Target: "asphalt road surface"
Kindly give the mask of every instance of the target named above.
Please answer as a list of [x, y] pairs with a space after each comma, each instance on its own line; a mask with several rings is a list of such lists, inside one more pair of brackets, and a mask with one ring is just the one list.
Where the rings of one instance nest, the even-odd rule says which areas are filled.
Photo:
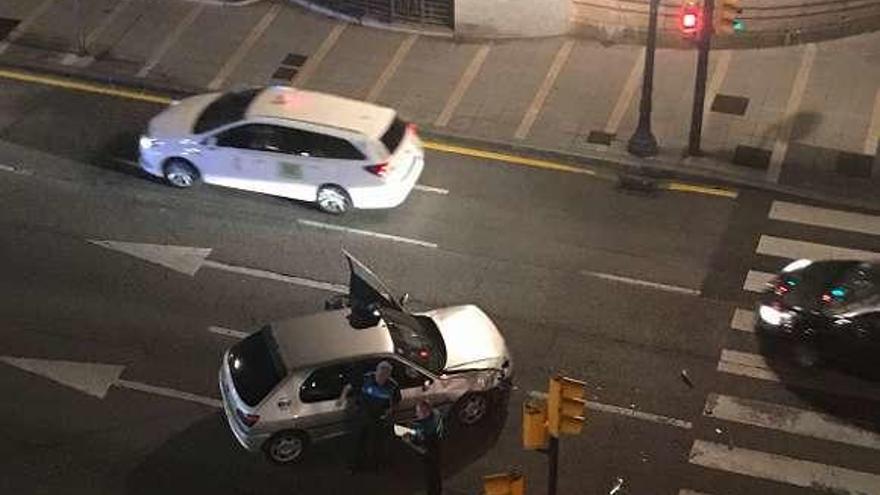
[[[842, 493], [880, 493], [876, 413], [880, 390], [849, 377], [813, 376], [813, 387], [791, 387], [801, 375], [782, 373], [764, 361], [746, 328], [754, 295], [750, 284], [808, 247], [777, 242], [789, 239], [872, 250], [878, 217], [840, 216], [836, 226], [805, 225], [806, 212], [784, 222], [770, 217], [771, 206], [787, 200], [742, 190], [736, 199], [686, 192], [633, 193], [618, 189], [613, 182], [460, 154], [428, 152], [420, 187], [399, 209], [329, 217], [304, 204], [210, 186], [179, 192], [133, 168], [137, 134], [161, 105], [3, 80], [0, 90], [0, 267], [0, 371], [0, 459], [0, 493], [416, 493], [421, 489], [418, 464], [402, 446], [394, 454], [396, 469], [377, 475], [346, 476], [343, 469], [347, 440], [320, 446], [303, 465], [279, 469], [237, 447], [216, 404], [220, 353], [242, 333], [266, 321], [318, 311], [333, 289], [346, 283], [343, 247], [365, 261], [397, 291], [410, 293], [417, 308], [472, 302], [484, 308], [502, 328], [517, 362], [517, 386], [508, 405], [487, 424], [449, 437], [445, 485], [449, 493], [480, 493], [480, 477], [518, 466], [527, 475], [529, 493], [544, 493], [546, 459], [520, 447], [520, 407], [527, 391], [545, 389], [548, 376], [557, 371], [587, 382], [590, 405], [583, 434], [562, 439], [560, 494], [606, 494], [618, 478], [625, 480], [619, 494], [754, 493], [795, 494], [830, 488]], [[792, 252], [761, 251], [776, 242]], [[869, 227], [847, 232], [847, 222]]]

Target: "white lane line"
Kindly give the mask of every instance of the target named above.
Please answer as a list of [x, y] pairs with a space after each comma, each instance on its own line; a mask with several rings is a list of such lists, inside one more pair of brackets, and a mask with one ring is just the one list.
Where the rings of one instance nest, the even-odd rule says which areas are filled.
[[773, 148], [767, 173], [767, 179], [772, 182], [778, 182], [782, 168], [782, 164], [788, 149], [795, 118], [799, 110], [813, 64], [814, 64], [817, 48], [814, 43], [808, 43], [804, 50], [801, 63], [794, 80], [792, 90], [783, 115], [782, 124], [778, 131]]
[[447, 189], [430, 186], [418, 184], [414, 185], [414, 189], [424, 192], [430, 192], [445, 195], [449, 194], [449, 190]]
[[692, 423], [684, 420], [635, 410], [627, 408], [590, 401], [586, 401], [587, 408], [598, 411], [621, 415], [650, 422], [686, 429], [692, 429]]
[[[90, 52], [93, 45], [100, 36], [132, 2], [132, 0], [120, 0], [113, 8], [85, 38], [83, 42], [83, 47], [86, 52]], [[84, 55], [77, 53], [67, 53], [62, 57], [61, 62], [64, 65], [76, 65], [82, 68], [94, 62], [94, 56], [90, 55]]]
[[799, 259], [804, 258], [816, 260], [827, 259], [841, 260], [856, 259], [874, 259], [880, 257], [880, 253], [862, 250], [846, 248], [766, 235], [761, 235], [756, 253], [761, 254], [791, 259]]
[[840, 396], [845, 396], [874, 401], [880, 401], [880, 387], [873, 383], [848, 375], [829, 370], [825, 370], [820, 373], [812, 373], [808, 370], [798, 369], [783, 363], [774, 364], [772, 368], [763, 356], [756, 354], [724, 349], [716, 369], [724, 373], [778, 383], [784, 382], [786, 385], [814, 390]]
[[708, 494], [703, 492], [699, 492], [687, 489], [683, 489], [679, 490], [678, 495], [710, 495]]
[[489, 53], [491, 45], [487, 44], [481, 46], [477, 51], [452, 92], [449, 97], [443, 109], [435, 121], [433, 125], [440, 127], [446, 126], [468, 89], [479, 72]]
[[208, 89], [212, 90], [216, 90], [220, 88], [231, 74], [238, 66], [245, 56], [268, 28], [280, 12], [283, 4], [274, 4], [263, 16], [249, 33], [245, 39], [236, 49], [208, 85]]
[[240, 339], [242, 339], [250, 335], [249, 333], [217, 326], [210, 326], [208, 329], [209, 332], [224, 336]]
[[696, 439], [690, 453], [690, 463], [705, 467], [788, 484], [830, 493], [859, 495], [880, 494], [880, 476], [844, 468], [748, 449], [728, 446]]
[[704, 416], [780, 431], [787, 433], [815, 438], [873, 449], [880, 449], [880, 435], [872, 431], [864, 429], [829, 415], [768, 402], [711, 393], [708, 397], [704, 411]]
[[635, 93], [640, 84], [644, 66], [645, 50], [641, 50], [639, 55], [634, 62], [626, 81], [606, 124], [604, 132], [608, 134], [615, 135], [624, 116], [631, 103]]
[[235, 273], [278, 281], [300, 286], [340, 293], [348, 293], [348, 286], [320, 281], [258, 269], [227, 264], [211, 260], [205, 259], [201, 266], [209, 267]]
[[382, 72], [377, 80], [369, 91], [365, 101], [371, 102], [375, 102], [378, 98], [390, 79], [393, 77], [418, 38], [418, 34], [411, 34], [402, 41], [391, 60]]
[[217, 399], [197, 395], [164, 387], [160, 387], [138, 382], [120, 379], [118, 379], [114, 385], [151, 394], [164, 396], [172, 398], [184, 400], [201, 404], [216, 408], [222, 408], [222, 402]]
[[16, 26], [13, 30], [9, 32], [5, 38], [0, 44], [0, 54], [5, 53], [13, 42], [20, 38], [24, 33], [34, 22], [48, 10], [54, 1], [55, 0], [45, 0], [34, 9], [20, 22]]
[[754, 333], [755, 318], [755, 314], [753, 311], [737, 308], [735, 310], [730, 324], [732, 329], [740, 331]]
[[704, 102], [704, 126], [706, 126], [708, 121], [712, 114], [711, 109], [712, 104], [719, 91], [726, 77], [732, 56], [732, 50], [718, 50], [712, 55], [716, 58], [716, 62], [712, 77], [709, 82], [706, 92], [706, 98]]
[[880, 141], [880, 88], [878, 88], [875, 98], [872, 114], [872, 117], [868, 129], [864, 145], [864, 153], [868, 155], [873, 155], [880, 153], [880, 149], [878, 149], [878, 141]]
[[334, 27], [315, 52], [308, 58], [300, 71], [296, 74], [292, 80], [293, 86], [304, 86], [314, 74], [320, 64], [336, 43], [348, 25], [347, 23], [339, 23]]
[[753, 270], [749, 270], [743, 285], [743, 289], [747, 291], [759, 293], [767, 289], [769, 283], [777, 274]]
[[375, 232], [319, 222], [299, 218], [298, 223], [305, 225], [323, 229], [357, 234], [389, 240], [432, 248], [437, 248], [438, 244], [389, 234]]
[[561, 45], [542, 83], [534, 97], [515, 133], [514, 137], [517, 139], [525, 139], [528, 135], [532, 126], [537, 118], [558, 76], [568, 59], [575, 43], [573, 40], [568, 40]]
[[781, 201], [773, 201], [768, 217], [773, 220], [783, 221], [832, 229], [876, 235], [880, 235], [880, 216], [823, 208]]
[[637, 279], [605, 273], [588, 271], [581, 271], [582, 274], [606, 280], [644, 287], [669, 292], [678, 293], [695, 296], [699, 296], [701, 291], [696, 289]]
[[172, 31], [159, 45], [142, 68], [136, 73], [136, 77], [142, 78], [147, 76], [152, 69], [156, 66], [181, 35], [196, 19], [205, 7], [205, 4], [198, 4], [191, 9], [175, 27]]

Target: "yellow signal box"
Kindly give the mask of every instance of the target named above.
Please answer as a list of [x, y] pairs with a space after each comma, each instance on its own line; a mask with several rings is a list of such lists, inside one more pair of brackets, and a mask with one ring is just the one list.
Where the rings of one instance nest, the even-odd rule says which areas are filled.
[[483, 480], [484, 488], [483, 495], [525, 495], [525, 478], [520, 474], [515, 472], [484, 476]]
[[558, 437], [560, 433], [571, 434], [579, 434], [583, 427], [586, 404], [585, 396], [586, 388], [585, 382], [557, 375], [550, 378], [547, 405], [547, 424], [550, 435]]
[[743, 10], [740, 4], [740, 0], [720, 0], [720, 5], [716, 5], [714, 11], [713, 20], [714, 32], [718, 35], [728, 35], [733, 34], [738, 31], [742, 30], [742, 22], [738, 19]]
[[523, 402], [522, 430], [523, 438], [523, 447], [528, 450], [538, 450], [546, 448], [548, 439], [547, 422], [547, 404], [546, 400], [533, 400]]

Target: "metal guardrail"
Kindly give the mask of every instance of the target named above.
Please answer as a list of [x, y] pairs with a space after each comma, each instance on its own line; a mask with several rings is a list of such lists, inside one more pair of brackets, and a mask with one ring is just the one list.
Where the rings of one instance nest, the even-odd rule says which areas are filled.
[[310, 0], [310, 3], [359, 19], [366, 18], [385, 23], [404, 23], [422, 25], [431, 25], [452, 28], [454, 24], [454, 0]]

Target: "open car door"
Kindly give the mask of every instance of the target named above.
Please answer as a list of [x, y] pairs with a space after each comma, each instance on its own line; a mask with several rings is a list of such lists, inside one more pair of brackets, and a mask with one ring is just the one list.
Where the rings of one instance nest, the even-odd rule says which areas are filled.
[[349, 301], [352, 312], [349, 320], [355, 328], [366, 328], [377, 324], [380, 317], [380, 309], [389, 308], [399, 311], [404, 312], [403, 307], [377, 276], [365, 265], [351, 255], [348, 251], [342, 250], [348, 262], [350, 270], [349, 291]]

